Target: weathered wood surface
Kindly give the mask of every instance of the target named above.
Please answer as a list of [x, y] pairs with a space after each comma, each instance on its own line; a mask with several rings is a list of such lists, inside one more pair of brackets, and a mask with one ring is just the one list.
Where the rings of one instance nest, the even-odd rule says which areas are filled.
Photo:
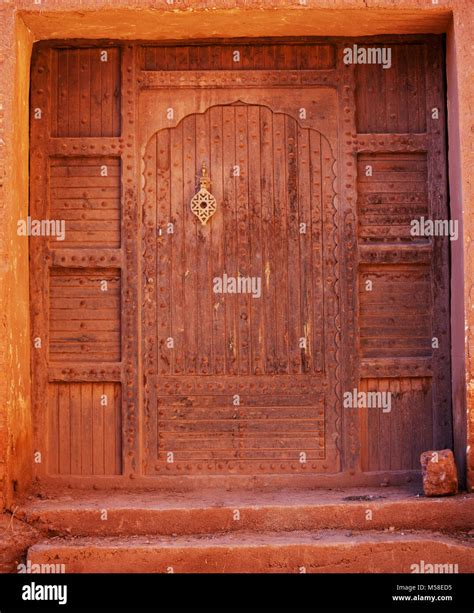
[[[35, 48], [32, 69], [31, 170], [31, 218], [64, 220], [66, 237], [30, 237], [33, 395], [35, 436], [43, 461], [35, 465], [40, 476], [96, 476], [194, 474], [324, 474], [358, 472], [385, 472], [416, 469], [421, 450], [451, 447], [449, 319], [449, 238], [412, 237], [409, 223], [415, 218], [447, 219], [442, 41], [436, 36], [365, 40], [392, 48], [391, 69], [375, 65], [344, 65], [342, 40], [246, 41], [184, 45], [41, 43]], [[204, 227], [189, 210], [203, 162], [207, 165], [218, 210]], [[391, 391], [392, 411], [343, 408], [343, 393], [357, 386], [358, 391]], [[223, 277], [255, 279], [254, 293], [215, 293], [214, 280]]]

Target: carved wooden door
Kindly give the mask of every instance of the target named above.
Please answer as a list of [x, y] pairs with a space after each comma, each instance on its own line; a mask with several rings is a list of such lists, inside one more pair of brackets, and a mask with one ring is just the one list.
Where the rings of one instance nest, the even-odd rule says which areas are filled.
[[[448, 220], [443, 88], [443, 41], [438, 35], [384, 38], [359, 43], [390, 45], [393, 67], [344, 63], [345, 48], [353, 42], [336, 39], [277, 41], [229, 41], [218, 44], [166, 45], [136, 42], [43, 41], [34, 46], [31, 89], [30, 222], [48, 229], [64, 224], [66, 236], [30, 235], [32, 398], [36, 475], [47, 482], [176, 486], [176, 476], [200, 476], [192, 483], [207, 483], [209, 475], [242, 475], [244, 483], [262, 482], [371, 485], [420, 478], [419, 453], [452, 446], [449, 304], [449, 237], [411, 235], [413, 220]], [[391, 411], [344, 402], [355, 395], [391, 393]], [[202, 185], [214, 199], [213, 216], [200, 220], [190, 203]]]
[[[334, 152], [326, 135], [298, 116], [298, 108], [305, 108], [309, 117], [316, 102], [302, 89], [297, 108], [287, 92], [271, 94], [246, 89], [245, 94], [226, 90], [204, 94], [198, 113], [193, 111], [193, 96], [164, 100], [170, 93], [156, 93], [144, 103], [144, 113], [156, 117], [172, 115], [173, 119], [152, 134], [144, 148], [143, 268], [145, 415], [146, 470], [148, 474], [318, 472], [336, 472], [340, 463], [336, 447], [335, 372], [334, 322], [336, 314], [334, 236]], [[203, 164], [211, 181], [209, 189], [216, 202], [216, 212], [204, 225], [191, 210], [191, 201], [198, 188]], [[333, 136], [334, 127], [328, 122], [327, 131]]]

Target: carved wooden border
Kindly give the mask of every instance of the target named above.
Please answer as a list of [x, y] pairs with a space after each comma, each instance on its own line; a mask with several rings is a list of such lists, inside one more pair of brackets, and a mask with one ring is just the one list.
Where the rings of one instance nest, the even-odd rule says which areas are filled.
[[[357, 164], [355, 144], [356, 135], [355, 70], [353, 65], [348, 65], [343, 62], [343, 45], [338, 45], [337, 70], [341, 78], [339, 86], [339, 118], [340, 132], [339, 137], [341, 176], [340, 218], [341, 222], [340, 238], [341, 242], [341, 264], [340, 298], [343, 305], [341, 312], [341, 391], [351, 390], [357, 386], [358, 376], [357, 372], [359, 351], [358, 340], [358, 291], [357, 212]], [[343, 439], [340, 444], [344, 469], [352, 473], [360, 471], [360, 430], [358, 409], [342, 408], [342, 392], [338, 398], [342, 419]]]

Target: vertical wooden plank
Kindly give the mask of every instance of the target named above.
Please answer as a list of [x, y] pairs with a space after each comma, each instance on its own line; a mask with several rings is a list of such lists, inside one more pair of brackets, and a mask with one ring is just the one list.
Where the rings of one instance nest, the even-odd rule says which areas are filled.
[[155, 70], [167, 70], [167, 60], [166, 47], [158, 46], [154, 48], [155, 50], [155, 57], [154, 62]]
[[[361, 446], [362, 465], [367, 467], [368, 470], [375, 471], [379, 470], [380, 460], [380, 430], [381, 412], [378, 410], [368, 410], [366, 409], [361, 412], [361, 422], [366, 424], [367, 434], [367, 438], [362, 437]], [[368, 393], [368, 379], [362, 379], [359, 385], [359, 390]]]
[[[203, 225], [194, 217], [193, 222], [196, 228], [196, 237], [197, 241], [196, 260], [194, 269], [197, 276], [197, 300], [196, 304], [198, 321], [197, 330], [197, 345], [198, 373], [203, 374], [209, 374], [209, 370], [211, 359], [212, 333], [212, 283], [210, 262], [211, 258], [211, 222]], [[195, 115], [196, 143], [196, 176], [201, 176], [203, 163], [205, 164], [212, 182], [212, 177], [210, 165], [209, 136], [209, 113]]]
[[[294, 44], [284, 44], [285, 64], [285, 68], [288, 70], [295, 70], [297, 65], [298, 57], [297, 50], [297, 46]], [[313, 54], [317, 54], [317, 47], [313, 49]]]
[[418, 87], [418, 75], [419, 49], [419, 45], [406, 45], [407, 63], [407, 110], [408, 132], [413, 133], [420, 133], [420, 121], [418, 105], [418, 98], [419, 94]]
[[222, 47], [219, 45], [213, 45], [211, 48], [210, 54], [210, 58], [211, 66], [213, 70], [217, 70], [221, 69], [221, 67]]
[[155, 56], [156, 48], [153, 46], [146, 46], [142, 48], [142, 60], [143, 64], [142, 65], [144, 70], [157, 70], [156, 65]]
[[67, 136], [73, 137], [80, 135], [80, 127], [79, 104], [80, 97], [79, 86], [79, 55], [80, 51], [77, 49], [72, 49], [67, 51], [68, 55], [68, 99], [69, 103], [68, 108], [68, 131]]
[[93, 475], [93, 458], [92, 454], [93, 446], [92, 430], [93, 416], [93, 400], [92, 383], [85, 383], [81, 385], [81, 422], [82, 426], [81, 431], [81, 450], [82, 458], [81, 462], [82, 470], [82, 475]]
[[48, 473], [54, 475], [59, 473], [59, 402], [58, 383], [53, 383], [48, 385], [48, 399], [50, 415], [48, 431], [48, 437], [47, 452], [43, 450], [43, 455], [47, 456], [43, 458], [43, 462], [47, 461]]
[[[420, 401], [421, 409], [416, 416], [419, 426], [419, 430], [421, 431], [419, 452], [430, 450], [436, 447], [433, 435], [433, 393], [432, 395], [433, 380], [431, 379], [425, 379], [423, 389], [419, 393], [421, 397]], [[411, 380], [412, 393], [416, 393], [415, 390], [414, 379]], [[416, 467], [419, 467], [419, 456], [413, 459], [417, 462]]]
[[269, 44], [264, 47], [262, 51], [263, 68], [267, 70], [271, 70], [275, 68], [275, 61], [276, 45], [271, 45]]
[[222, 70], [234, 70], [239, 68], [239, 63], [233, 62], [233, 57], [234, 51], [241, 51], [240, 45], [234, 43], [227, 45], [225, 44], [220, 46], [221, 55], [219, 64], [220, 64]]
[[255, 105], [248, 107], [248, 154], [249, 218], [250, 237], [249, 242], [250, 266], [249, 275], [260, 280], [260, 297], [250, 299], [250, 345], [251, 349], [250, 368], [250, 373], [259, 375], [264, 374], [266, 359], [264, 340], [263, 295], [262, 291], [265, 280], [263, 267], [262, 202], [261, 179], [260, 168], [261, 164], [260, 115], [260, 106]]
[[69, 54], [68, 50], [58, 50], [53, 52], [58, 57], [58, 74], [57, 78], [58, 86], [58, 100], [57, 107], [55, 110], [55, 114], [57, 114], [57, 136], [69, 136], [69, 91], [68, 72]]
[[147, 169], [144, 188], [145, 194], [145, 199], [142, 222], [144, 231], [144, 244], [142, 248], [142, 256], [147, 270], [143, 278], [144, 294], [143, 321], [145, 377], [158, 373], [158, 352], [157, 343], [152, 340], [156, 337], [160, 329], [156, 311], [158, 285], [157, 280], [157, 238], [156, 234], [157, 220], [157, 153], [158, 147], [156, 134], [148, 143], [145, 153]]
[[301, 366], [301, 372], [308, 373], [313, 370], [314, 344], [315, 337], [321, 337], [321, 331], [313, 329], [313, 283], [312, 278], [313, 274], [312, 257], [312, 214], [311, 209], [313, 199], [311, 189], [311, 173], [313, 169], [310, 156], [310, 131], [297, 126], [297, 149], [296, 153], [298, 166], [298, 217], [293, 222], [295, 226], [294, 230], [299, 250], [299, 265], [300, 269], [299, 282], [301, 296], [299, 310], [300, 329], [304, 330], [303, 334], [307, 339], [307, 350], [303, 353], [304, 357]]
[[120, 475], [123, 471], [123, 454], [122, 431], [122, 422], [123, 422], [121, 409], [122, 405], [122, 389], [120, 384], [114, 384], [114, 403], [115, 425], [115, 432], [116, 432], [114, 449], [115, 453], [115, 474]]
[[188, 56], [189, 66], [189, 70], [198, 70], [200, 69], [199, 60], [199, 47], [197, 46], [190, 46], [189, 49]]
[[76, 475], [81, 475], [81, 409], [81, 383], [70, 383], [70, 407], [71, 439], [71, 474]]
[[199, 54], [199, 70], [208, 70], [212, 68], [211, 59], [211, 47], [207, 45], [199, 46], [198, 56]]
[[[369, 413], [361, 409], [359, 411], [359, 418], [361, 427], [360, 431], [361, 449], [361, 463], [362, 469], [367, 471], [370, 470], [370, 451], [371, 433], [369, 429]], [[360, 379], [358, 387], [358, 392], [366, 392], [367, 379]], [[343, 390], [343, 393], [348, 392], [352, 393], [352, 390]], [[345, 407], [345, 411], [350, 410]]]
[[[121, 112], [122, 87], [121, 72], [121, 47], [113, 49], [113, 56], [114, 60], [112, 78], [112, 129], [111, 136], [120, 136], [121, 134], [122, 119]], [[124, 114], [129, 125], [127, 129], [129, 132], [131, 128], [131, 121], [130, 110]], [[127, 89], [130, 87], [127, 84]]]
[[82, 136], [91, 136], [91, 85], [90, 62], [90, 56], [93, 50], [89, 49], [84, 49], [79, 51], [79, 114], [80, 118], [79, 135]]
[[90, 111], [91, 115], [90, 126], [90, 136], [102, 136], [102, 63], [100, 59], [100, 48], [95, 48], [90, 50], [90, 68], [91, 72], [90, 79]]
[[[399, 435], [398, 430], [398, 424], [395, 416], [390, 413], [382, 413], [378, 411], [379, 417], [379, 455], [380, 465], [379, 469], [388, 471], [391, 470], [391, 465], [396, 463], [398, 456], [398, 449], [400, 441], [394, 441], [393, 434]], [[388, 390], [388, 383], [387, 379], [368, 379], [369, 386], [368, 390], [378, 391]]]
[[396, 51], [395, 56], [392, 60], [392, 63], [395, 58], [395, 67], [397, 75], [397, 83], [398, 105], [399, 109], [398, 116], [398, 132], [405, 133], [409, 133], [409, 121], [408, 117], [409, 113], [408, 106], [408, 63], [407, 59], [408, 45], [398, 45], [395, 47]]
[[[395, 68], [391, 68], [382, 72], [388, 73], [384, 77], [384, 88], [386, 92], [386, 117], [385, 132], [392, 133], [398, 132], [398, 111], [399, 113], [398, 102], [397, 77]], [[392, 54], [395, 59], [398, 55], [396, 51], [396, 46], [392, 44]]]
[[104, 417], [103, 413], [105, 408], [102, 404], [104, 393], [104, 385], [100, 383], [94, 383], [92, 386], [92, 441], [93, 445], [92, 449], [93, 469], [93, 475], [104, 475]]
[[[236, 237], [237, 215], [235, 184], [233, 169], [236, 163], [235, 152], [235, 107], [224, 106], [223, 111], [223, 168], [224, 182], [223, 189], [224, 197], [223, 201], [224, 213], [224, 230], [226, 238], [225, 242], [224, 271], [228, 276], [235, 276], [238, 271], [236, 258], [237, 254], [237, 241]], [[238, 374], [238, 356], [237, 349], [238, 345], [237, 324], [236, 325], [237, 315], [235, 296], [224, 293], [226, 340], [226, 374]]]
[[164, 48], [164, 52], [166, 59], [166, 70], [176, 70], [176, 47], [172, 46], [166, 46], [168, 47]]
[[71, 435], [70, 412], [70, 389], [69, 384], [63, 383], [58, 386], [58, 398], [59, 440], [59, 473], [68, 475], [71, 474]]
[[[183, 197], [183, 127], [181, 122], [170, 134], [170, 207], [171, 211], [168, 219], [161, 220], [162, 224], [164, 240], [170, 244], [170, 272], [172, 276], [172, 281], [170, 289], [171, 313], [171, 335], [174, 340], [174, 349], [171, 353], [172, 373], [177, 374], [183, 374], [185, 370], [185, 340], [184, 331], [186, 323], [186, 314], [184, 310], [183, 281], [183, 272], [182, 267], [184, 251], [186, 247], [184, 239], [184, 231], [185, 225], [190, 219]], [[167, 223], [172, 223], [175, 231], [171, 234], [167, 233]]]
[[[210, 165], [212, 181], [212, 192], [218, 204], [218, 209], [212, 219], [211, 228], [211, 284], [216, 277], [222, 278], [225, 269], [224, 260], [224, 245], [226, 238], [224, 227], [224, 217], [226, 213], [224, 206], [224, 189], [223, 112], [222, 105], [209, 109], [210, 129]], [[211, 368], [211, 372], [217, 375], [225, 373], [225, 300], [223, 294], [212, 293], [212, 326], [213, 352]]]
[[184, 71], [189, 69], [189, 51], [188, 47], [177, 47], [175, 52], [176, 56], [176, 70], [180, 70]]
[[410, 470], [413, 465], [413, 449], [417, 442], [413, 441], [406, 433], [410, 432], [414, 434], [417, 432], [416, 424], [412, 421], [412, 415], [418, 407], [418, 404], [411, 394], [402, 392], [402, 384], [400, 380], [392, 378], [389, 383], [389, 390], [391, 393], [391, 410], [392, 418], [398, 419], [399, 431], [402, 433], [400, 441], [400, 459], [397, 468], [401, 470], [405, 469]]
[[276, 244], [273, 233], [274, 214], [273, 151], [273, 114], [267, 107], [261, 106], [260, 111], [260, 134], [261, 150], [260, 167], [261, 185], [260, 189], [262, 200], [262, 254], [263, 264], [262, 297], [264, 312], [264, 318], [265, 370], [265, 374], [273, 374], [277, 372], [276, 336], [276, 328], [274, 320], [276, 307], [275, 264], [274, 251]]
[[[286, 134], [285, 115], [274, 113], [273, 118], [273, 137], [274, 191], [274, 202], [273, 239], [276, 246], [275, 257], [275, 268], [273, 281], [276, 289], [276, 306], [274, 315], [276, 328], [279, 332], [276, 337], [277, 373], [288, 373], [288, 254], [287, 231], [287, 200], [288, 194], [286, 148], [287, 139]], [[279, 48], [279, 65], [284, 62], [283, 52]]]
[[[299, 167], [300, 161], [298, 157], [298, 127], [296, 122], [292, 117], [286, 116], [285, 121], [286, 138], [287, 194], [287, 205], [286, 209], [287, 225], [287, 236], [286, 241], [288, 246], [287, 269], [288, 287], [287, 285], [288, 305], [287, 317], [288, 325], [288, 348], [289, 372], [296, 374], [303, 371], [307, 372], [307, 356], [311, 354], [310, 345], [312, 336], [310, 327], [301, 317], [301, 254], [299, 245], [300, 239], [298, 220], [300, 216], [299, 203], [300, 194], [299, 189]], [[304, 338], [306, 342], [306, 348], [299, 348], [300, 338]], [[290, 57], [289, 61], [295, 61]]]
[[[157, 288], [157, 326], [159, 338], [158, 366], [160, 375], [171, 374], [174, 349], [168, 340], [172, 338], [171, 303], [171, 285], [172, 281], [171, 258], [171, 242], [168, 235], [163, 234], [157, 236], [157, 278], [156, 282]], [[170, 148], [170, 129], [159, 131], [157, 138], [157, 165], [156, 169], [157, 185], [157, 216], [156, 227], [162, 228], [166, 226], [170, 216], [171, 187]]]
[[[285, 46], [281, 44], [276, 44], [275, 49], [274, 58], [275, 62], [273, 70], [284, 70], [286, 67]], [[274, 117], [274, 121], [278, 118]]]
[[[186, 247], [184, 273], [185, 308], [187, 323], [185, 330], [185, 352], [186, 356], [185, 365], [187, 374], [193, 374], [197, 372], [197, 330], [198, 322], [196, 309], [197, 299], [197, 285], [198, 281], [196, 272], [197, 248], [197, 229], [193, 214], [189, 213], [185, 227], [185, 239]], [[196, 193], [197, 183], [196, 170], [198, 163], [196, 159], [196, 129], [194, 116], [189, 116], [183, 120], [183, 156], [184, 200], [189, 208], [192, 197]]]
[[[387, 85], [386, 72], [397, 69], [393, 66], [389, 69], [385, 70], [379, 65], [373, 66], [364, 66], [362, 73], [367, 78], [367, 90], [362, 81], [360, 86], [365, 93], [366, 111], [366, 120], [368, 127], [367, 132], [383, 133], [389, 131], [387, 127], [387, 121], [388, 117], [387, 110], [388, 98], [390, 94], [387, 89]], [[392, 46], [392, 54], [394, 54], [391, 62], [395, 62], [396, 54], [393, 52], [397, 49]], [[374, 104], [375, 100], [379, 101]]]
[[243, 70], [252, 70], [258, 66], [258, 59], [256, 50], [254, 46], [248, 45], [242, 45], [240, 49], [241, 53], [241, 59], [239, 67]]
[[108, 55], [108, 62], [100, 61], [101, 75], [101, 136], [110, 136], [114, 135], [114, 81], [113, 77], [114, 73], [113, 69], [115, 57], [115, 50], [109, 47], [105, 49]]
[[418, 105], [418, 112], [420, 119], [420, 132], [428, 132], [429, 111], [430, 111], [428, 100], [429, 93], [427, 85], [428, 82], [426, 76], [426, 72], [430, 70], [427, 59], [428, 53], [428, 46], [426, 43], [420, 45], [420, 53], [418, 61], [418, 68], [417, 73], [418, 85], [420, 94], [417, 99]]
[[51, 74], [51, 89], [50, 93], [51, 99], [51, 136], [58, 136], [58, 130], [59, 100], [59, 91], [58, 72], [59, 68], [58, 63], [58, 50], [50, 50]]

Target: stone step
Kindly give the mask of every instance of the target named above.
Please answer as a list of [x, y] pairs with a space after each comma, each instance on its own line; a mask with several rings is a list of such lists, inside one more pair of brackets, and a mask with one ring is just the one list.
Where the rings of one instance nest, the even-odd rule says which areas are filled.
[[31, 500], [16, 510], [16, 517], [50, 535], [105, 536], [136, 535], [192, 535], [247, 531], [247, 532], [338, 529], [365, 530], [427, 530], [447, 532], [459, 532], [472, 530], [474, 523], [474, 494], [442, 498], [423, 498], [414, 488], [390, 488], [339, 490], [317, 490], [269, 492], [232, 492], [212, 491], [172, 494], [164, 492], [135, 492], [83, 493], [75, 491], [71, 495]]
[[[373, 532], [353, 533], [338, 531], [295, 531], [291, 532], [267, 532], [259, 534], [246, 532], [212, 535], [169, 537], [130, 536], [126, 537], [56, 537], [33, 545], [28, 552], [29, 564], [64, 564], [64, 572], [75, 573], [127, 572], [132, 573], [268, 573], [312, 573], [368, 573], [408, 573], [421, 569], [412, 565], [423, 565], [424, 571], [469, 573], [474, 571], [474, 545], [468, 541], [426, 532], [407, 534], [390, 534]], [[32, 572], [40, 568], [31, 565]]]

